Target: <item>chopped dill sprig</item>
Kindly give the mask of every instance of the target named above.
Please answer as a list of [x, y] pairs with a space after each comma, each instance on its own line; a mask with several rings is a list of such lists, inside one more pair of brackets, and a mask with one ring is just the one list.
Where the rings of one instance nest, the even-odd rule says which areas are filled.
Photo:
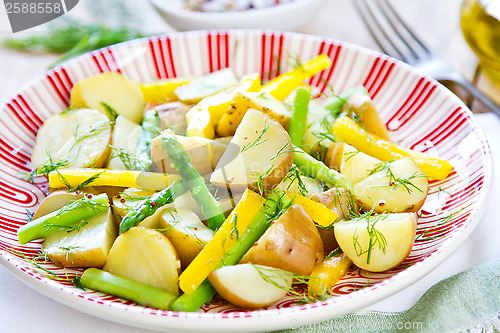
[[143, 160], [136, 155], [125, 150], [121, 148], [110, 145], [108, 146], [113, 150], [116, 155], [111, 157], [112, 158], [118, 157], [122, 162], [127, 170], [145, 170], [149, 168], [149, 165]]
[[264, 188], [263, 180], [270, 174], [274, 167], [274, 165], [271, 165], [266, 171], [262, 173], [262, 174], [257, 171], [250, 171], [250, 173], [256, 175], [257, 178], [254, 190], [256, 190], [262, 195], [263, 195], [265, 191]]
[[339, 255], [343, 253], [343, 251], [339, 248], [341, 247], [337, 247], [337, 248], [329, 253], [324, 259], [324, 261], [325, 261], [337, 255]]
[[287, 180], [291, 181], [287, 188], [288, 191], [293, 185], [295, 181], [296, 183], [297, 181], [297, 186], [300, 194], [306, 197], [309, 192], [306, 187], [302, 177], [306, 177], [305, 173], [303, 173], [301, 169], [294, 164], [293, 163], [289, 171], [285, 176], [283, 180], [283, 181]]
[[353, 245], [357, 255], [360, 256], [367, 253], [367, 264], [370, 264], [371, 256], [373, 250], [378, 244], [378, 248], [382, 250], [384, 254], [385, 253], [387, 242], [386, 238], [380, 231], [376, 229], [376, 225], [378, 222], [387, 218], [388, 214], [373, 214], [373, 210], [358, 217], [358, 219], [364, 219], [367, 223], [367, 230], [369, 237], [369, 242], [367, 250], [363, 248], [359, 241], [359, 236], [356, 230], [353, 239]]
[[99, 103], [101, 104], [108, 113], [111, 118], [111, 119], [113, 122], [114, 123], [119, 115], [115, 109], [110, 106], [106, 103], [104, 102]]
[[84, 226], [88, 224], [88, 221], [82, 221], [80, 224], [68, 226], [64, 225], [59, 225], [45, 222], [44, 225], [45, 226], [47, 230], [51, 228], [54, 228], [67, 229], [66, 232], [69, 233], [73, 232], [74, 231], [78, 231]]
[[240, 235], [237, 226], [237, 214], [236, 212], [232, 214], [231, 223], [231, 228], [230, 237], [233, 239], [238, 240]]
[[43, 164], [34, 169], [25, 175], [27, 180], [31, 183], [34, 183], [34, 177], [45, 176], [51, 172], [55, 171], [68, 165], [73, 161], [69, 156], [58, 161], [54, 161], [49, 151], [46, 151], [46, 153], [48, 160]]
[[268, 131], [271, 125], [271, 123], [267, 124], [267, 117], [264, 123], [264, 127], [261, 132], [254, 141], [254, 142], [246, 144], [241, 150], [240, 152], [243, 152], [261, 144], [269, 140], [267, 138], [263, 140], [262, 139], [263, 135]]
[[389, 178], [389, 184], [384, 186], [388, 186], [392, 187], [392, 190], [396, 190], [397, 188], [402, 187], [410, 194], [415, 189], [420, 192], [424, 192], [410, 180], [426, 177], [426, 176], [422, 174], [414, 173], [408, 177], [404, 178], [395, 176], [390, 167], [391, 160], [386, 162], [381, 162], [377, 164], [374, 169], [369, 172], [369, 176], [379, 172], [385, 172], [387, 177]]
[[437, 224], [433, 227], [428, 230], [424, 230], [421, 234], [417, 235], [415, 239], [415, 242], [420, 241], [427, 241], [439, 238], [444, 236], [447, 234], [446, 231], [436, 234], [438, 235], [426, 236], [438, 231], [438, 228], [444, 225], [463, 211], [466, 208], [463, 208], [458, 211], [447, 216], [441, 218]]
[[[329, 295], [329, 290], [323, 290], [319, 293], [306, 293], [297, 291], [293, 288], [293, 284], [308, 284], [310, 280], [318, 279], [315, 277], [300, 275], [291, 272], [269, 267], [255, 265], [250, 263], [257, 271], [264, 281], [274, 286], [287, 292], [287, 295], [293, 298], [300, 303], [309, 303], [317, 301], [323, 301], [327, 299]], [[288, 284], [285, 285], [278, 282], [279, 281], [285, 282], [291, 278], [293, 283], [289, 286]]]
[[102, 175], [102, 174], [106, 172], [105, 170], [103, 171], [101, 171], [93, 175], [92, 176], [85, 180], [79, 185], [75, 187], [68, 190], [68, 192], [72, 192], [81, 190], [81, 189], [86, 187], [90, 185]]
[[76, 200], [74, 200], [69, 204], [60, 209], [57, 215], [59, 215], [65, 212], [81, 207], [89, 207], [95, 210], [97, 206], [98, 207], [105, 207], [105, 205], [91, 200], [84, 196], [83, 198]]
[[20, 255], [29, 263], [42, 271], [40, 274], [46, 278], [56, 281], [66, 282], [70, 282], [76, 288], [83, 290], [85, 289], [80, 280], [79, 276], [75, 274], [71, 275], [66, 272], [64, 269], [65, 277], [59, 277], [56, 273], [51, 271], [46, 268], [41, 266], [41, 263], [48, 263], [49, 261], [46, 253], [41, 252], [36, 256], [31, 259], [27, 257], [22, 253], [18, 251], [13, 250]]
[[27, 208], [26, 210], [27, 219], [27, 223], [29, 223], [33, 221], [34, 213], [30, 212]]
[[72, 246], [64, 247], [62, 246], [58, 248], [66, 252], [66, 260], [70, 260], [72, 264], [74, 263], [73, 259], [72, 254], [73, 251], [78, 249], [82, 247], [78, 246]]
[[86, 131], [80, 135], [79, 136], [77, 132], [78, 130], [78, 126], [75, 127], [75, 133], [74, 131], [75, 140], [69, 150], [70, 151], [80, 142], [85, 139], [93, 136], [111, 127], [113, 123], [114, 122], [108, 121], [103, 121], [91, 127]]

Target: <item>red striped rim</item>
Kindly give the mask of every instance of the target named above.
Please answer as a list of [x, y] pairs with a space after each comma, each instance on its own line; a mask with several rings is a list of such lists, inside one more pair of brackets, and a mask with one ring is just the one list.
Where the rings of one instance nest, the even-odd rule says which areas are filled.
[[[479, 209], [487, 191], [491, 177], [490, 156], [484, 136], [465, 107], [437, 84], [394, 60], [353, 46], [316, 37], [285, 33], [239, 31], [235, 32], [216, 31], [210, 32], [183, 33], [145, 39], [93, 52], [55, 69], [28, 86], [1, 108], [0, 149], [0, 262], [11, 265], [62, 293], [73, 295], [84, 300], [132, 311], [146, 312], [144, 308], [111, 296], [75, 290], [70, 284], [48, 280], [19, 254], [32, 258], [40, 248], [41, 242], [32, 242], [22, 246], [17, 243], [16, 231], [18, 226], [26, 223], [25, 209], [33, 209], [43, 196], [44, 181], [37, 180], [37, 187], [22, 180], [19, 171], [28, 171], [35, 134], [48, 115], [56, 113], [68, 104], [72, 85], [80, 79], [100, 72], [118, 71], [128, 75], [137, 75], [142, 80], [164, 79], [178, 76], [179, 72], [196, 75], [228, 67], [259, 72], [263, 80], [272, 79], [283, 66], [285, 54], [295, 54], [304, 61], [312, 54], [326, 53], [332, 61], [333, 66], [307, 81], [320, 92], [331, 86], [337, 93], [359, 84], [365, 85], [376, 103], [385, 100], [384, 96], [391, 96], [390, 104], [377, 105], [394, 135], [408, 146], [421, 150], [432, 150], [454, 162], [456, 169], [445, 181], [432, 181], [428, 200], [442, 202], [442, 212], [436, 214], [430, 206], [424, 205], [418, 228], [418, 235], [425, 234], [403, 265], [387, 272], [367, 275], [360, 270], [349, 273], [333, 290], [334, 294], [347, 296], [307, 305], [300, 305], [288, 298], [268, 310], [257, 312], [244, 312], [218, 299], [202, 308], [205, 313], [197, 314], [198, 318], [217, 318], [219, 312], [226, 318], [265, 318], [267, 314], [280, 316], [284, 313], [307, 310], [323, 306], [347, 305], [361, 294], [369, 295], [388, 288], [394, 283], [409, 278], [409, 272], [416, 275], [430, 263], [435, 264], [449, 248], [475, 225]], [[464, 155], [460, 152], [460, 143], [471, 135], [478, 144], [475, 150]], [[188, 314], [152, 310], [148, 310], [150, 315], [181, 319], [190, 318]], [[63, 271], [50, 264], [41, 265], [62, 276]], [[142, 50], [132, 61], [128, 58], [132, 49]], [[408, 91], [400, 92], [402, 82], [413, 84]], [[449, 198], [439, 199], [440, 188], [450, 193]], [[456, 216], [441, 225], [442, 218], [457, 212]], [[244, 64], [237, 63], [236, 59], [243, 59]], [[240, 58], [233, 55], [240, 52]], [[151, 72], [142, 70], [149, 67]], [[394, 109], [388, 105], [398, 105]], [[73, 275], [78, 270], [70, 270]], [[362, 286], [367, 286], [355, 293]]]

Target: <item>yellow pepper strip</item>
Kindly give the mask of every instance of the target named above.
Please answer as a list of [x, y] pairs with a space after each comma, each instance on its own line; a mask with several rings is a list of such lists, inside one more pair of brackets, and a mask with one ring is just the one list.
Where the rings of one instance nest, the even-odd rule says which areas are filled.
[[345, 276], [353, 262], [343, 253], [340, 253], [326, 259], [320, 264], [316, 266], [310, 274], [311, 278], [308, 283], [308, 290], [311, 295], [326, 295], [337, 282], [344, 276]]
[[317, 224], [323, 227], [327, 227], [336, 221], [337, 214], [325, 206], [306, 197], [295, 193], [287, 192], [287, 195], [289, 198], [294, 200], [294, 204], [300, 205], [313, 221]]
[[208, 276], [218, 265], [225, 254], [236, 241], [238, 233], [243, 233], [245, 229], [264, 202], [264, 198], [252, 191], [247, 189], [235, 208], [215, 234], [202, 250], [186, 268], [179, 277], [179, 285], [182, 291], [188, 294], [193, 292]]
[[330, 58], [325, 54], [320, 54], [320, 55], [288, 72], [282, 74], [263, 85], [261, 91], [269, 93], [274, 97], [282, 101], [295, 89], [302, 84], [302, 81], [312, 77], [319, 72], [324, 70], [332, 65]]
[[412, 158], [415, 163], [420, 167], [422, 171], [428, 178], [442, 180], [446, 178], [453, 170], [453, 166], [446, 160], [430, 156], [426, 154], [401, 147], [390, 141], [384, 140], [374, 135], [369, 133], [362, 128], [351, 119], [347, 117], [341, 117], [335, 121], [333, 128], [333, 132], [338, 140], [342, 141], [351, 145], [360, 151], [383, 161], [388, 161], [401, 158], [406, 156]]
[[230, 107], [232, 101], [238, 92], [256, 92], [260, 90], [261, 82], [259, 73], [247, 75], [242, 77], [239, 84], [228, 88], [211, 96], [205, 98], [188, 111], [186, 115], [186, 120], [188, 125], [187, 130], [187, 136], [201, 136], [209, 139], [213, 139], [215, 134], [215, 126]]
[[177, 97], [174, 92], [176, 88], [182, 85], [189, 83], [193, 78], [191, 77], [184, 78], [175, 78], [143, 83], [139, 84], [139, 86], [143, 95], [143, 98], [146, 103], [165, 102], [172, 101], [176, 101]]
[[159, 190], [164, 189], [175, 181], [180, 179], [180, 175], [175, 175], [159, 173], [137, 171], [119, 170], [74, 168], [76, 169], [61, 169], [48, 173], [49, 188], [62, 188], [69, 187], [74, 188], [83, 184], [87, 186], [103, 186], [130, 187]]

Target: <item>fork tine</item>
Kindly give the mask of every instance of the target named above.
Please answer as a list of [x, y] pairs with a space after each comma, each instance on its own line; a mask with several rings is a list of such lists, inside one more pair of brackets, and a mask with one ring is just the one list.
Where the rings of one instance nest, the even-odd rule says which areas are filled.
[[[401, 18], [395, 10], [394, 8], [388, 0], [381, 0], [376, 2], [378, 5], [383, 11], [380, 1], [384, 2], [384, 4], [388, 9], [393, 17], [397, 20], [398, 24], [406, 31], [407, 35], [411, 36], [411, 37], [415, 43], [419, 44], [420, 46], [425, 52], [426, 53], [430, 55], [430, 50], [418, 39], [414, 33], [408, 26]], [[416, 53], [413, 48], [411, 48], [408, 42], [403, 38], [398, 29], [394, 28], [396, 32], [409, 48], [415, 55], [417, 57]]]
[[361, 15], [363, 19], [363, 22], [378, 45], [384, 53], [391, 55], [391, 53], [387, 46], [395, 52], [397, 57], [406, 62], [408, 62], [408, 59], [397, 46], [388, 35], [386, 31], [380, 22], [376, 17], [375, 13], [366, 0], [354, 0], [354, 3], [358, 11]]

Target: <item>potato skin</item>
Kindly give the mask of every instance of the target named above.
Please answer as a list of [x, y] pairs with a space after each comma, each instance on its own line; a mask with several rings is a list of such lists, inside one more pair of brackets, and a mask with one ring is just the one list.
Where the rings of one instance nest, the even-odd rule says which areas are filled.
[[[358, 207], [357, 202], [348, 191], [342, 188], [333, 188], [323, 192], [311, 195], [309, 198], [314, 201], [322, 204], [337, 214], [337, 218], [336, 221], [342, 220], [348, 216], [351, 210], [358, 211]], [[326, 254], [337, 248], [338, 244], [334, 236], [333, 230], [318, 228], [318, 230], [322, 239]]]
[[241, 263], [246, 263], [250, 262], [254, 264], [267, 266], [281, 269], [301, 275], [309, 275], [315, 266], [321, 263], [324, 257], [324, 247], [317, 228], [314, 223], [303, 209], [297, 204], [290, 207], [281, 217], [274, 222], [266, 232], [250, 250], [245, 255], [242, 259]]

